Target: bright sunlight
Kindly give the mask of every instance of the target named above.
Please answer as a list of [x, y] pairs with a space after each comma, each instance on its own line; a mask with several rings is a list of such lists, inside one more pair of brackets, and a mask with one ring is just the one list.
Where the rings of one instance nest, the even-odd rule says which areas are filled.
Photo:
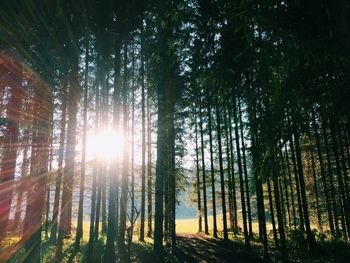
[[110, 160], [118, 158], [122, 155], [124, 143], [123, 135], [121, 132], [109, 129], [101, 131], [94, 135], [87, 137], [87, 155], [92, 156], [97, 155], [97, 157], [101, 159]]

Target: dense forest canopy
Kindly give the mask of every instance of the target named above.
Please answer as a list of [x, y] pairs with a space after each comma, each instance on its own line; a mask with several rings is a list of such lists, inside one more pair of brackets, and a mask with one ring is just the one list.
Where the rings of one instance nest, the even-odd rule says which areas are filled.
[[[350, 85], [350, 3], [345, 0], [320, 1], [276, 0], [175, 0], [163, 1], [141, 0], [13, 0], [0, 3], [0, 262], [206, 262], [298, 261], [307, 258], [342, 262], [350, 256]], [[185, 199], [197, 208], [196, 219], [181, 222], [177, 217], [179, 205]]]

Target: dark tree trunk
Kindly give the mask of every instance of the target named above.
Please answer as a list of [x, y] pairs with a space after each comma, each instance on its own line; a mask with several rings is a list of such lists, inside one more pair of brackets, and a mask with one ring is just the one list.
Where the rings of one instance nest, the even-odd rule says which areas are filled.
[[[143, 34], [143, 30], [142, 28], [141, 37], [141, 97], [142, 125], [142, 145], [141, 154], [142, 158], [141, 177], [141, 210], [140, 235], [139, 240], [143, 242], [144, 241], [145, 223], [145, 214], [146, 182], [146, 139], [145, 118], [146, 120], [145, 111], [145, 93], [144, 70], [144, 59]], [[143, 19], [142, 22], [143, 24]]]
[[[21, 114], [18, 113], [22, 106], [22, 102], [24, 94], [22, 87], [22, 68], [18, 62], [14, 62], [11, 58], [5, 58], [6, 61], [9, 61], [10, 65], [0, 65], [0, 67], [6, 66], [15, 68], [20, 73], [18, 77], [14, 72], [8, 72], [5, 85], [10, 86], [10, 97], [7, 106], [7, 111], [6, 120], [7, 124], [3, 136], [2, 141], [4, 145], [4, 149], [1, 157], [0, 184], [1, 191], [0, 192], [0, 241], [6, 236], [13, 193], [15, 172], [16, 168], [17, 152], [19, 137], [19, 122], [21, 118]], [[0, 59], [2, 61], [2, 53]], [[5, 87], [0, 87], [2, 90]]]
[[152, 189], [152, 139], [151, 135], [152, 131], [151, 116], [151, 111], [149, 101], [150, 99], [148, 95], [147, 102], [147, 118], [148, 132], [147, 130], [148, 138], [148, 145], [147, 149], [148, 153], [147, 176], [147, 204], [148, 224], [147, 237], [151, 237], [153, 232], [152, 229], [152, 219], [153, 215], [152, 210], [152, 194], [153, 196]]
[[207, 90], [207, 97], [208, 101], [207, 105], [208, 123], [209, 142], [210, 148], [210, 156], [211, 176], [211, 186], [212, 196], [213, 216], [213, 236], [217, 238], [218, 237], [217, 232], [218, 232], [217, 227], [217, 219], [216, 204], [216, 200], [215, 179], [214, 160], [213, 145], [212, 126], [211, 105], [210, 94], [208, 88]]
[[231, 109], [229, 106], [228, 113], [229, 117], [228, 121], [229, 125], [229, 138], [230, 142], [231, 158], [231, 178], [232, 190], [231, 188], [233, 203], [233, 218], [234, 222], [233, 223], [234, 227], [233, 230], [234, 234], [237, 234], [238, 232], [238, 227], [237, 212], [237, 208], [236, 189], [235, 175], [234, 160], [234, 146], [232, 134], [232, 120], [231, 122], [232, 116]]
[[23, 153], [21, 172], [21, 179], [19, 187], [17, 187], [17, 193], [16, 208], [14, 222], [14, 226], [19, 226], [21, 218], [22, 208], [22, 201], [24, 192], [26, 191], [28, 187], [26, 186], [27, 176], [28, 176], [29, 164], [28, 152], [30, 148], [29, 143], [29, 131], [27, 128], [24, 132], [24, 133], [22, 141]]
[[308, 207], [308, 203], [306, 195], [305, 182], [302, 163], [301, 150], [299, 142], [299, 134], [296, 127], [294, 125], [293, 129], [294, 134], [295, 146], [298, 170], [298, 175], [300, 187], [302, 202], [303, 214], [305, 225], [309, 250], [311, 253], [315, 253], [317, 248], [317, 244], [314, 236], [311, 230], [309, 216]]
[[[98, 159], [96, 154], [94, 157], [94, 165], [92, 177], [92, 186], [91, 193], [92, 191], [91, 200], [90, 220], [89, 235], [88, 245], [87, 260], [89, 262], [93, 262], [93, 253], [95, 237], [95, 229], [94, 225], [96, 212], [96, 203], [97, 187], [98, 165]], [[96, 124], [95, 128], [97, 132], [97, 129], [98, 131], [100, 118], [99, 117], [99, 89], [97, 85], [96, 86], [96, 99], [95, 120]]]
[[[127, 206], [128, 184], [128, 146], [125, 142], [123, 149], [122, 173], [121, 184], [120, 210], [120, 215], [119, 236], [118, 245], [120, 253], [125, 254], [125, 236], [126, 228]], [[124, 52], [123, 65], [124, 69], [123, 84], [122, 94], [123, 104], [123, 130], [124, 138], [127, 138], [128, 132], [128, 104], [127, 91], [128, 87], [127, 82], [127, 42], [125, 39], [124, 46]]]
[[236, 97], [234, 97], [233, 102], [233, 110], [234, 108], [233, 114], [235, 126], [235, 138], [236, 144], [238, 168], [240, 185], [241, 199], [242, 211], [243, 223], [243, 227], [245, 242], [246, 247], [250, 247], [249, 236], [247, 224], [246, 206], [245, 201], [245, 197], [244, 193], [245, 191], [244, 187], [243, 174], [242, 164], [240, 148], [239, 135], [238, 121], [238, 117], [237, 104]]
[[345, 220], [346, 229], [345, 230], [343, 226], [343, 238], [346, 239], [350, 236], [350, 220], [349, 209], [347, 201], [348, 199], [346, 194], [345, 185], [342, 172], [338, 148], [338, 144], [336, 136], [334, 120], [331, 117], [330, 122], [330, 129], [332, 142], [332, 146], [336, 165], [336, 170], [338, 183], [338, 187], [339, 189], [342, 202], [341, 209], [342, 209], [344, 214]]
[[288, 175], [288, 179], [290, 188], [291, 198], [292, 211], [293, 219], [293, 224], [295, 230], [297, 228], [296, 215], [295, 203], [294, 199], [294, 195], [292, 179], [290, 167], [290, 163], [289, 158], [287, 144], [285, 144], [285, 147], [286, 163]]
[[218, 148], [219, 166], [220, 172], [220, 176], [221, 196], [222, 203], [223, 223], [223, 229], [224, 239], [228, 239], [227, 220], [226, 210], [225, 183], [224, 175], [223, 162], [222, 148], [221, 131], [221, 119], [219, 107], [219, 101], [216, 101], [215, 109], [216, 109], [217, 132]]
[[84, 198], [85, 182], [86, 160], [86, 151], [87, 129], [87, 119], [88, 97], [88, 86], [89, 52], [89, 39], [86, 37], [85, 64], [84, 89], [84, 98], [83, 119], [83, 123], [82, 146], [81, 169], [80, 186], [79, 197], [78, 216], [77, 223], [76, 238], [75, 242], [76, 250], [79, 250], [80, 244], [80, 240], [83, 235], [83, 212]]
[[284, 226], [283, 217], [281, 206], [281, 202], [280, 195], [277, 173], [278, 168], [275, 161], [275, 154], [273, 150], [272, 163], [272, 165], [274, 193], [275, 203], [277, 215], [278, 227], [280, 239], [282, 259], [284, 262], [288, 262], [288, 257], [286, 243], [285, 230]]
[[294, 142], [292, 137], [291, 135], [289, 140], [290, 144], [290, 148], [292, 160], [294, 176], [295, 176], [295, 181], [297, 196], [298, 208], [300, 224], [300, 228], [303, 233], [305, 228], [303, 213], [303, 208], [301, 199], [300, 186], [300, 182], [299, 178], [300, 174], [298, 174], [297, 162], [296, 160]]
[[61, 188], [63, 176], [63, 163], [65, 148], [66, 124], [67, 99], [67, 84], [66, 80], [62, 80], [61, 93], [62, 97], [61, 112], [60, 131], [59, 146], [58, 161], [58, 165], [55, 183], [55, 191], [54, 202], [52, 222], [51, 234], [50, 238], [52, 243], [56, 242], [58, 227], [58, 219], [60, 202]]
[[313, 183], [314, 187], [314, 191], [316, 202], [316, 210], [318, 223], [318, 227], [322, 233], [323, 231], [323, 227], [321, 214], [320, 205], [319, 195], [318, 182], [315, 169], [315, 163], [313, 150], [311, 149], [310, 153], [311, 155], [311, 164]]
[[42, 214], [44, 209], [45, 195], [46, 191], [48, 166], [49, 148], [49, 124], [51, 104], [51, 91], [47, 89], [37, 82], [35, 93], [35, 105], [34, 107], [38, 115], [34, 117], [34, 123], [32, 141], [31, 169], [30, 173], [31, 181], [30, 188], [28, 192], [29, 198], [27, 200], [26, 214], [24, 223], [22, 240], [26, 249], [26, 256], [23, 262], [27, 263], [36, 262], [40, 262], [41, 256], [41, 240], [42, 218]]
[[249, 237], [251, 238], [253, 237], [252, 222], [251, 210], [250, 203], [249, 184], [248, 179], [247, 165], [246, 156], [245, 146], [243, 129], [242, 114], [241, 108], [240, 101], [238, 101], [238, 105], [239, 105], [238, 109], [239, 113], [240, 131], [240, 135], [242, 147], [242, 152], [244, 173], [245, 189], [246, 194], [248, 223], [249, 233]]
[[334, 235], [335, 232], [334, 227], [334, 221], [332, 211], [332, 207], [330, 198], [329, 193], [328, 185], [325, 173], [324, 166], [322, 151], [321, 147], [320, 136], [318, 132], [318, 127], [316, 123], [316, 119], [314, 110], [313, 107], [311, 111], [312, 115], [312, 122], [316, 143], [316, 145], [318, 158], [320, 169], [321, 178], [322, 182], [323, 188], [326, 204], [328, 216], [328, 222], [331, 234]]
[[326, 150], [327, 167], [329, 180], [330, 188], [330, 201], [332, 205], [333, 209], [334, 219], [335, 230], [336, 234], [339, 234], [339, 226], [338, 215], [336, 199], [336, 195], [333, 178], [333, 172], [332, 165], [330, 157], [329, 146], [328, 137], [326, 129], [326, 124], [325, 119], [322, 113], [321, 112], [322, 124], [322, 134], [324, 142], [325, 152]]
[[279, 247], [279, 244], [278, 239], [276, 226], [275, 219], [274, 207], [273, 205], [272, 192], [271, 185], [269, 177], [267, 180], [268, 192], [269, 200], [270, 212], [271, 220], [273, 231], [274, 240], [276, 248], [277, 247]]
[[228, 184], [229, 192], [228, 190], [229, 207], [230, 227], [231, 230], [235, 229], [234, 228], [234, 222], [233, 205], [233, 201], [232, 194], [233, 190], [232, 185], [232, 181], [231, 170], [232, 172], [231, 165], [231, 159], [230, 152], [232, 152], [230, 148], [230, 142], [228, 133], [229, 133], [227, 116], [226, 115], [226, 111], [224, 111], [224, 131], [225, 135], [226, 145], [225, 149], [226, 149], [227, 169]]
[[204, 147], [205, 149], [204, 140], [203, 122], [202, 109], [202, 105], [203, 103], [201, 93], [199, 96], [199, 126], [200, 130], [201, 148], [201, 152], [202, 170], [202, 174], [203, 194], [203, 205], [204, 225], [204, 230], [205, 234], [209, 234], [208, 223], [207, 203], [207, 199], [206, 190], [207, 192], [206, 185], [206, 171], [205, 162]]
[[71, 231], [72, 196], [73, 188], [73, 180], [75, 165], [75, 154], [77, 115], [77, 106], [79, 97], [77, 76], [72, 76], [70, 85], [69, 89], [68, 114], [67, 141], [66, 147], [65, 164], [63, 180], [62, 204], [60, 216], [60, 220], [59, 224], [57, 245], [56, 250], [56, 259], [61, 261], [62, 255], [63, 238], [67, 235], [70, 235]]
[[284, 192], [286, 200], [287, 211], [288, 221], [288, 226], [290, 229], [291, 225], [291, 218], [290, 207], [288, 191], [288, 184], [286, 174], [285, 164], [282, 150], [282, 146], [280, 142], [279, 143], [279, 148], [280, 152], [279, 152], [281, 164], [282, 164], [282, 170], [283, 180]]
[[196, 182], [197, 200], [198, 219], [198, 232], [202, 232], [202, 218], [201, 201], [200, 182], [200, 178], [199, 161], [199, 157], [198, 140], [198, 136], [197, 117], [195, 113], [195, 139], [196, 163]]

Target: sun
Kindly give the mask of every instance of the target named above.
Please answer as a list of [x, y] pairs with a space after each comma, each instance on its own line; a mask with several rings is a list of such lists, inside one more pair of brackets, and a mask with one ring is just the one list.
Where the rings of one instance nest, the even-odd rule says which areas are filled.
[[103, 130], [98, 132], [98, 133], [88, 137], [87, 142], [87, 155], [92, 156], [96, 156], [101, 159], [110, 160], [119, 158], [122, 154], [123, 150], [124, 142], [123, 134], [121, 132], [109, 129], [107, 130]]

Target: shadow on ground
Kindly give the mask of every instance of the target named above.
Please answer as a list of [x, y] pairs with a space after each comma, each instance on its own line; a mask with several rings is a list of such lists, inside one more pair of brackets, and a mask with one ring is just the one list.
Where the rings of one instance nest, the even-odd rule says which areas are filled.
[[197, 262], [218, 262], [222, 263], [229, 262], [262, 262], [261, 257], [256, 252], [252, 251], [248, 251], [243, 245], [232, 241], [228, 241], [219, 239], [211, 238], [207, 236], [199, 234], [187, 235], [181, 234], [177, 236], [177, 247], [176, 256], [179, 262], [190, 262], [188, 263]]

